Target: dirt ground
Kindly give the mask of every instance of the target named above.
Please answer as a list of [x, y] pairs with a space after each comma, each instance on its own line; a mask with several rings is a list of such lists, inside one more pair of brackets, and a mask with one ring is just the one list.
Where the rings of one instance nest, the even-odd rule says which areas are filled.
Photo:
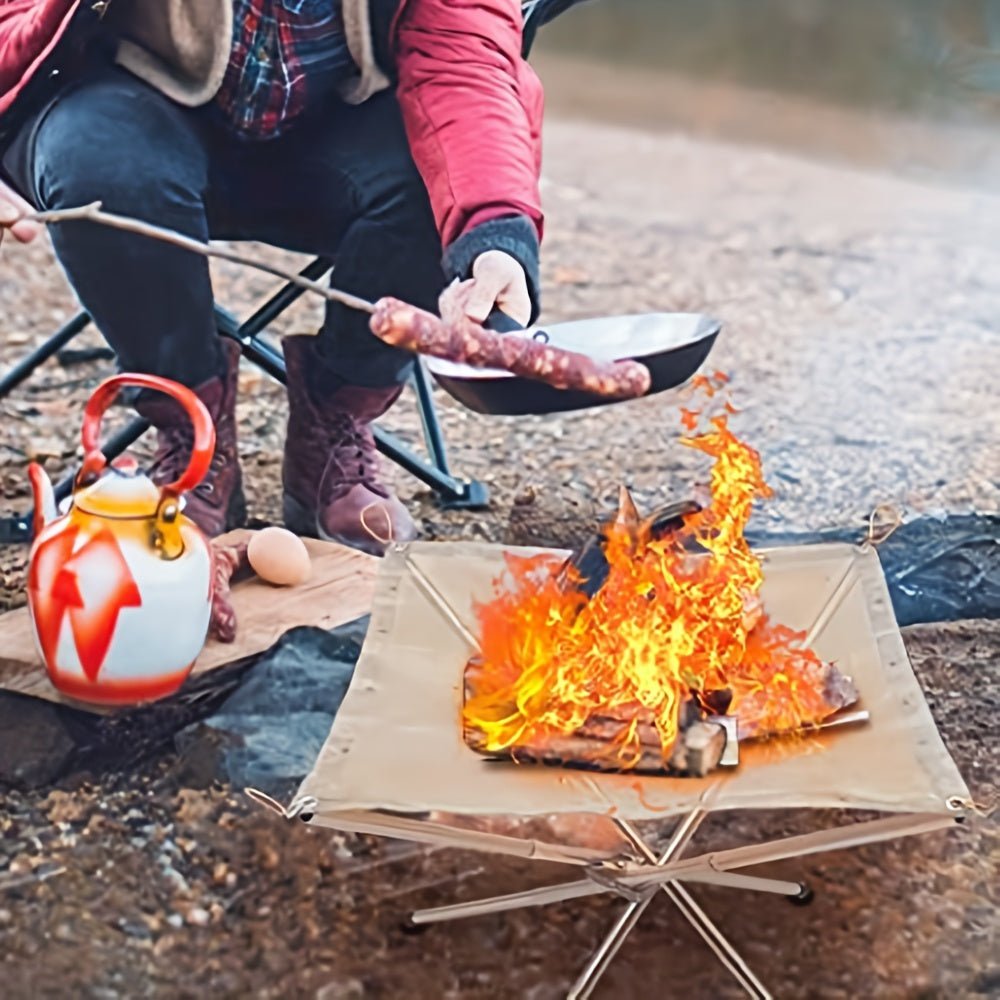
[[[998, 202], [988, 196], [829, 167], [748, 148], [555, 121], [548, 129], [545, 192], [549, 216], [544, 274], [548, 320], [648, 310], [709, 310], [726, 323], [712, 363], [732, 374], [742, 432], [760, 449], [777, 495], [759, 518], [790, 528], [859, 523], [875, 504], [889, 499], [908, 511], [1000, 507], [1000, 453], [991, 421], [1000, 366]], [[525, 887], [558, 874], [511, 861], [423, 851], [284, 825], [227, 788], [182, 788], [167, 754], [128, 774], [80, 775], [56, 790], [6, 794], [0, 814], [0, 951], [7, 996], [221, 996], [547, 998], [564, 993], [622, 904], [603, 898], [444, 926], [415, 937], [401, 933], [399, 921], [409, 908]], [[779, 900], [697, 888], [695, 894], [778, 997], [1000, 997], [996, 913], [998, 832], [995, 820], [975, 817], [957, 831], [772, 867], [817, 888], [815, 905], [798, 910]], [[482, 419], [441, 398], [442, 418], [455, 469], [489, 483], [495, 503], [485, 514], [443, 514], [421, 485], [399, 473], [396, 481], [429, 538], [507, 538], [513, 497], [533, 488], [538, 532], [563, 532], [587, 519], [623, 478], [646, 505], [689, 487], [702, 467], [677, 441], [677, 400], [667, 397], [579, 415], [511, 420]], [[908, 647], [943, 734], [978, 802], [996, 798], [998, 624], [971, 622], [907, 630]], [[79, 405], [110, 365], [101, 361], [64, 367], [53, 361], [0, 406], [1, 515], [26, 505], [25, 460], [38, 457], [57, 476], [77, 454]], [[737, 996], [729, 980], [664, 899], [654, 905], [607, 975], [595, 996]], [[73, 313], [73, 302], [45, 245], [22, 250], [5, 244], [0, 261], [3, 369]], [[241, 376], [242, 449], [256, 518], [276, 519], [283, 420], [281, 392], [249, 368]], [[764, 814], [714, 820], [699, 842], [722, 844], [785, 834], [801, 819]], [[225, 266], [217, 270], [219, 300], [243, 313], [270, 287], [270, 280]], [[24, 551], [0, 549], [0, 607], [22, 602]], [[317, 304], [304, 300], [287, 314], [277, 329], [305, 333], [317, 325]], [[418, 443], [419, 422], [408, 399], [385, 423]], [[73, 346], [97, 345], [91, 332]]]
[[[227, 788], [197, 791], [180, 786], [167, 756], [128, 776], [78, 777], [47, 793], [7, 795], [0, 847], [0, 952], [3, 956], [5, 995], [13, 997], [239, 997], [445, 997], [466, 1000], [543, 1000], [562, 996], [624, 904], [606, 896], [439, 926], [412, 937], [400, 925], [409, 909], [504, 892], [565, 878], [563, 871], [530, 863], [333, 835], [278, 819]], [[778, 898], [693, 887], [693, 893], [776, 997], [995, 997], [1000, 989], [1000, 967], [996, 965], [998, 831], [996, 821], [976, 817], [954, 831], [765, 867], [779, 877], [810, 882], [818, 896], [809, 908], [797, 908]], [[995, 798], [1000, 624], [973, 622], [907, 629], [907, 645], [946, 742], [977, 797]], [[683, 995], [737, 997], [740, 992], [664, 897], [653, 904], [594, 995], [599, 998]], [[716, 817], [700, 833], [696, 845], [724, 847], [848, 821], [847, 816], [765, 813]]]

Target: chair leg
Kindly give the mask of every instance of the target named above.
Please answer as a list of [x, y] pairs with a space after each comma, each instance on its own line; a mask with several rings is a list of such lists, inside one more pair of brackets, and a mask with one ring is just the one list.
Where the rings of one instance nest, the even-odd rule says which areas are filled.
[[413, 382], [418, 402], [418, 407], [427, 449], [436, 467], [444, 474], [450, 474], [447, 461], [446, 448], [433, 399], [431, 386], [423, 363], [419, 359], [414, 367]]
[[[406, 446], [400, 439], [378, 427], [374, 429], [377, 449], [390, 460], [429, 486], [444, 509], [485, 509], [489, 503], [488, 489], [478, 481], [465, 482], [455, 477], [448, 468], [446, 451], [428, 380], [421, 365], [415, 368], [414, 382], [426, 445], [431, 458], [429, 462]], [[286, 284], [242, 323], [223, 307], [215, 307], [216, 326], [220, 334], [238, 341], [244, 356], [283, 384], [287, 381], [282, 355], [258, 336], [267, 326], [305, 292], [300, 286]], [[89, 314], [81, 312], [0, 378], [0, 399], [22, 383], [42, 364], [57, 353], [90, 323]], [[0, 520], [0, 544], [30, 543], [33, 510], [23, 516]], [[104, 452], [110, 460], [116, 457], [142, 435], [149, 426], [144, 421], [138, 420], [131, 423], [105, 445]], [[312, 280], [319, 280], [332, 268], [331, 260], [316, 258], [299, 273]], [[57, 502], [72, 490], [73, 476], [69, 474], [56, 487]]]
[[[36, 369], [56, 354], [88, 326], [91, 317], [85, 312], [80, 312], [51, 337], [16, 364], [0, 378], [0, 398], [4, 397], [33, 374]], [[26, 544], [32, 539], [33, 508], [21, 516], [0, 519], [0, 544]], [[68, 478], [68, 485], [65, 480], [56, 487], [57, 502], [64, 498], [72, 487], [72, 477]]]
[[414, 370], [413, 382], [416, 393], [426, 447], [433, 461], [433, 465], [449, 482], [458, 486], [459, 490], [437, 491], [440, 505], [445, 509], [460, 510], [478, 510], [487, 508], [489, 504], [489, 492], [485, 484], [477, 480], [462, 482], [456, 479], [449, 470], [444, 440], [432, 393], [432, 387], [423, 364], [419, 360]]
[[85, 329], [90, 322], [90, 316], [85, 312], [81, 312], [67, 323], [50, 338], [11, 368], [0, 380], [0, 398], [2, 398], [28, 378], [38, 367], [61, 350], [70, 341]]
[[[444, 443], [428, 383], [422, 367], [417, 365], [414, 378], [420, 414], [428, 450], [433, 460], [429, 462], [406, 446], [398, 437], [376, 426], [374, 432], [377, 449], [390, 460], [429, 486], [435, 493], [441, 506], [447, 509], [483, 509], [489, 505], [488, 491], [484, 484], [477, 482], [465, 482], [455, 477], [448, 468]], [[242, 325], [232, 315], [220, 307], [216, 307], [216, 324], [221, 334], [237, 341], [240, 345], [243, 356], [281, 383], [286, 385], [287, 377], [282, 354], [257, 335], [277, 314], [273, 305], [278, 296], [284, 296], [281, 308], [287, 307], [303, 290], [287, 285]], [[320, 262], [314, 262], [315, 270], [310, 274], [308, 268], [302, 272], [305, 276], [315, 278], [323, 273], [318, 266]]]

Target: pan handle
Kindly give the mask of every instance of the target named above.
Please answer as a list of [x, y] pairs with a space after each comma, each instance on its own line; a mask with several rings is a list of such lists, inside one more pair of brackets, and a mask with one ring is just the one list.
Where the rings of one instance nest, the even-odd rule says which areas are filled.
[[522, 330], [525, 328], [510, 316], [498, 308], [494, 308], [489, 315], [484, 323], [484, 327], [496, 333], [508, 333]]
[[[505, 333], [522, 331], [526, 328], [521, 326], [518, 322], [498, 308], [495, 308], [488, 317], [484, 325], [485, 328], [498, 333]], [[550, 336], [545, 330], [537, 329], [532, 334], [533, 340], [546, 344], [550, 342]]]

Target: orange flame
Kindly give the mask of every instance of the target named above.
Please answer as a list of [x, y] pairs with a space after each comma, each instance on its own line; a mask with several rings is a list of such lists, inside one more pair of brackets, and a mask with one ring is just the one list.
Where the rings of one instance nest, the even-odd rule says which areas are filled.
[[[606, 581], [589, 601], [577, 586], [568, 585], [562, 559], [555, 556], [507, 556], [507, 571], [492, 600], [477, 607], [482, 655], [464, 710], [465, 724], [482, 735], [484, 750], [495, 752], [526, 746], [542, 747], [553, 736], [572, 734], [594, 716], [626, 720], [611, 748], [617, 767], [626, 768], [640, 756], [639, 724], [653, 724], [667, 760], [678, 733], [680, 707], [688, 699], [726, 690], [733, 693], [729, 713], [740, 717], [741, 732], [773, 733], [797, 729], [819, 721], [834, 710], [823, 695], [823, 664], [814, 653], [801, 647], [804, 636], [767, 620], [761, 605], [762, 566], [743, 535], [755, 500], [772, 495], [763, 478], [759, 454], [728, 429], [728, 406], [722, 415], [707, 417], [707, 430], [682, 442], [712, 458], [709, 504], [684, 518], [683, 527], [661, 538], [643, 537], [633, 516], [622, 516], [606, 530], [604, 552], [609, 569]], [[728, 379], [720, 374], [695, 383], [710, 399]], [[683, 411], [682, 420], [690, 426], [694, 411]]]

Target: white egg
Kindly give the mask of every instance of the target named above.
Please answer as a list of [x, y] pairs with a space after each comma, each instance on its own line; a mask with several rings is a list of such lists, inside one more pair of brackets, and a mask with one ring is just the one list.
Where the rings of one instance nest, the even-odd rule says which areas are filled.
[[308, 551], [302, 540], [292, 532], [280, 527], [269, 527], [253, 533], [248, 544], [247, 557], [251, 567], [260, 578], [270, 583], [281, 586], [290, 586], [300, 584], [308, 580], [311, 574], [311, 563]]

